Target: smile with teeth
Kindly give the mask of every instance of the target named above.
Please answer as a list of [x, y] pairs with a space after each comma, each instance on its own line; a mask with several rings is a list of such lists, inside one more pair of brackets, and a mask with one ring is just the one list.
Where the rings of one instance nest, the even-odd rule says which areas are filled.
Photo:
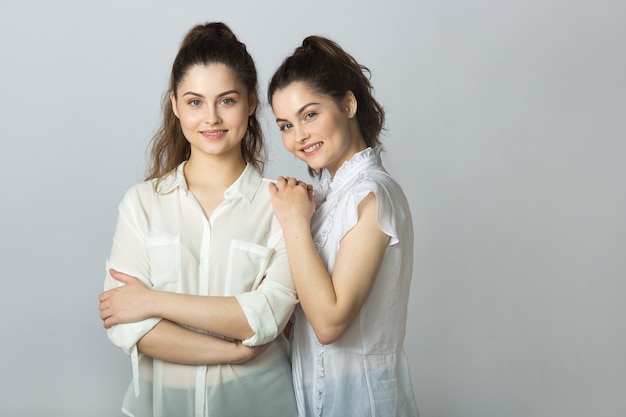
[[207, 137], [218, 137], [226, 133], [228, 131], [226, 130], [204, 130], [206, 131], [201, 131], [201, 134]]
[[304, 153], [308, 153], [312, 152], [322, 146], [322, 143], [320, 142], [308, 147], [302, 149], [302, 150]]

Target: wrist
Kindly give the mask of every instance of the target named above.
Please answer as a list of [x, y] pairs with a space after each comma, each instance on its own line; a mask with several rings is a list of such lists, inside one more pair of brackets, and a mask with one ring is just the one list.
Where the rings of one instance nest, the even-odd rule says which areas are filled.
[[149, 317], [153, 317], [166, 318], [165, 315], [164, 307], [166, 304], [166, 300], [162, 299], [168, 295], [164, 291], [156, 290], [152, 290], [148, 295], [146, 302], [146, 306], [147, 312]]
[[311, 236], [310, 227], [310, 220], [303, 218], [301, 219], [293, 220], [287, 225], [283, 228], [283, 233], [286, 238], [288, 237], [298, 239], [304, 236]]

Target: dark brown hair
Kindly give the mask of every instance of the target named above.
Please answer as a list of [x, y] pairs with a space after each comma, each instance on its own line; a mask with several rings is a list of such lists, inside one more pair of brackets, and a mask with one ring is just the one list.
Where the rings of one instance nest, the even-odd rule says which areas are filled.
[[[181, 163], [189, 158], [191, 150], [189, 143], [184, 136], [178, 119], [174, 114], [169, 94], [177, 95], [177, 89], [191, 67], [198, 65], [206, 65], [217, 63], [226, 65], [233, 73], [235, 77], [245, 85], [249, 93], [257, 95], [257, 72], [254, 62], [245, 45], [238, 40], [233, 32], [226, 24], [218, 22], [194, 26], [186, 35], [181, 45], [172, 67], [168, 90], [164, 95], [162, 101], [163, 120], [160, 127], [151, 141], [150, 164], [147, 179], [161, 179]], [[256, 116], [257, 105], [253, 114], [249, 116], [247, 132], [241, 143], [241, 150], [244, 161], [249, 163], [262, 172], [264, 167], [265, 155], [265, 146], [260, 124]]]
[[[297, 47], [291, 56], [287, 57], [273, 75], [268, 87], [268, 100], [270, 104], [275, 93], [295, 82], [301, 82], [316, 93], [330, 96], [339, 107], [348, 90], [353, 93], [357, 102], [357, 111], [356, 115], [359, 128], [367, 146], [372, 147], [381, 146], [379, 135], [383, 128], [385, 116], [383, 107], [374, 98], [369, 69], [359, 63], [336, 43], [329, 39], [319, 36], [308, 36], [303, 41], [301, 46]], [[320, 178], [322, 170], [313, 170], [309, 168], [309, 175]]]

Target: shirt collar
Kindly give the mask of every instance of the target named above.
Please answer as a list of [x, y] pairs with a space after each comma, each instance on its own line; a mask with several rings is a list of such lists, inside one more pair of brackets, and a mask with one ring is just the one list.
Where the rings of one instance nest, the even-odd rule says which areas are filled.
[[[247, 164], [243, 172], [240, 176], [231, 186], [227, 188], [224, 194], [226, 200], [232, 200], [237, 198], [241, 198], [245, 199], [249, 202], [251, 202], [260, 186], [262, 181], [262, 177], [258, 171], [251, 165]], [[160, 194], [166, 194], [171, 192], [177, 188], [180, 188], [186, 192], [189, 191], [185, 180], [183, 168], [187, 161], [183, 161], [177, 168], [166, 175], [157, 185], [156, 192]]]
[[230, 200], [237, 198], [242, 198], [249, 202], [251, 202], [259, 188], [262, 181], [262, 176], [251, 164], [247, 164], [243, 172], [237, 180], [229, 187], [225, 190], [225, 199]]

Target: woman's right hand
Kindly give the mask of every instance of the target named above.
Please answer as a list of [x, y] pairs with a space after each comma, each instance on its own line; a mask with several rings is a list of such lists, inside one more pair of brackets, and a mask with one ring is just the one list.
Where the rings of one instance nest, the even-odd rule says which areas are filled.
[[272, 202], [275, 212], [283, 228], [287, 228], [291, 222], [305, 219], [308, 225], [315, 210], [315, 202], [313, 196], [313, 186], [293, 178], [280, 176], [275, 183], [269, 185]]

